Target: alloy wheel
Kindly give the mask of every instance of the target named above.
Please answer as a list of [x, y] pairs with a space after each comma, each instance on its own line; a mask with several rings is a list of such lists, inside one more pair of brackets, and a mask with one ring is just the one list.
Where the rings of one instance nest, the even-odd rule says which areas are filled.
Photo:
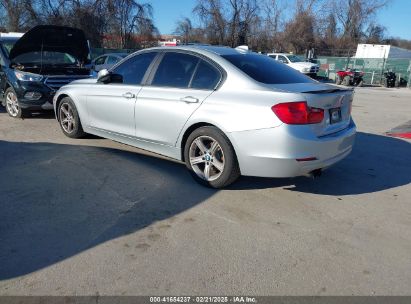
[[189, 158], [191, 166], [194, 172], [201, 178], [207, 181], [212, 181], [218, 179], [221, 175], [223, 173], [225, 164], [224, 153], [219, 143], [213, 138], [209, 136], [199, 136], [191, 143], [189, 151]]
[[6, 104], [7, 112], [13, 117], [17, 117], [19, 112], [19, 107], [17, 97], [14, 92], [11, 92], [11, 91], [7, 93], [6, 98]]
[[72, 133], [75, 128], [75, 124], [76, 124], [73, 112], [72, 106], [68, 103], [63, 103], [60, 107], [60, 123], [64, 131], [68, 133]]

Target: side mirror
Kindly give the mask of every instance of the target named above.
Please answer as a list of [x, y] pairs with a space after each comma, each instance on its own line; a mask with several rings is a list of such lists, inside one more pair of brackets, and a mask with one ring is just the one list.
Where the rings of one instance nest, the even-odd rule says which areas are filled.
[[107, 69], [103, 69], [99, 71], [97, 77], [99, 79], [103, 77], [104, 76], [108, 75], [109, 73]]
[[[104, 74], [100, 77], [101, 70], [98, 74], [98, 82], [106, 84], [111, 83], [123, 83], [123, 79], [122, 75], [118, 74], [111, 74], [113, 73]], [[105, 71], [107, 71], [106, 69]]]

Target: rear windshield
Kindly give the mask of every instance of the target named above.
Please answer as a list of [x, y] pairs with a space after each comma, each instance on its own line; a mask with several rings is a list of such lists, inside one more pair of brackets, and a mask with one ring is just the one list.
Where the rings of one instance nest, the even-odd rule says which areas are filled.
[[256, 81], [267, 84], [278, 84], [301, 83], [314, 83], [312, 79], [282, 63], [278, 62], [267, 56], [251, 53], [245, 53], [247, 54], [225, 55], [221, 56], [227, 60]]

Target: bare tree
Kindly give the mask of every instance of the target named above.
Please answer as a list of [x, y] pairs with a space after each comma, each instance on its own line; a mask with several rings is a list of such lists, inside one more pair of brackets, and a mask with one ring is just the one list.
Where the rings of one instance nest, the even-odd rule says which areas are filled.
[[307, 1], [297, 0], [296, 5], [295, 12], [291, 20], [286, 24], [285, 28], [284, 37], [289, 43], [292, 47], [295, 53], [300, 53], [305, 50], [314, 47], [315, 41], [315, 19], [313, 11], [314, 5], [316, 0]]
[[193, 28], [192, 23], [190, 19], [186, 17], [183, 18], [177, 21], [176, 26], [174, 33], [181, 36], [182, 37], [182, 41], [183, 43], [187, 43], [190, 42], [192, 36]]
[[193, 8], [193, 13], [197, 14], [200, 20], [205, 31], [204, 31], [208, 41], [212, 44], [216, 44], [223, 45], [226, 40], [226, 30], [227, 22], [225, 18], [223, 13], [224, 9], [221, 0], [197, 0], [197, 5]]
[[378, 24], [372, 23], [368, 26], [368, 27], [365, 33], [366, 37], [366, 41], [364, 42], [374, 44], [380, 43], [385, 40], [385, 34], [386, 28], [383, 26]]
[[20, 31], [28, 28], [31, 26], [30, 21], [30, 15], [27, 11], [27, 7], [31, 7], [32, 4], [30, 0], [0, 0], [0, 9], [5, 10], [6, 18], [7, 21], [5, 22], [8, 30], [11, 31]]
[[372, 1], [364, 0], [348, 0], [346, 1], [334, 0], [330, 2], [332, 10], [342, 28], [343, 37], [349, 38], [352, 44], [354, 45], [361, 41], [364, 31], [370, 23], [378, 10], [386, 6], [389, 0], [376, 0]]

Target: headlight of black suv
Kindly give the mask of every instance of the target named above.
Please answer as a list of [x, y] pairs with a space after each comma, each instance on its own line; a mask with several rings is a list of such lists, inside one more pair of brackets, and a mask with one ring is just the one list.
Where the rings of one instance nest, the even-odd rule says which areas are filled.
[[14, 71], [14, 73], [18, 80], [22, 81], [33, 82], [38, 82], [42, 80], [43, 78], [43, 76], [37, 74], [25, 72], [19, 71]]

